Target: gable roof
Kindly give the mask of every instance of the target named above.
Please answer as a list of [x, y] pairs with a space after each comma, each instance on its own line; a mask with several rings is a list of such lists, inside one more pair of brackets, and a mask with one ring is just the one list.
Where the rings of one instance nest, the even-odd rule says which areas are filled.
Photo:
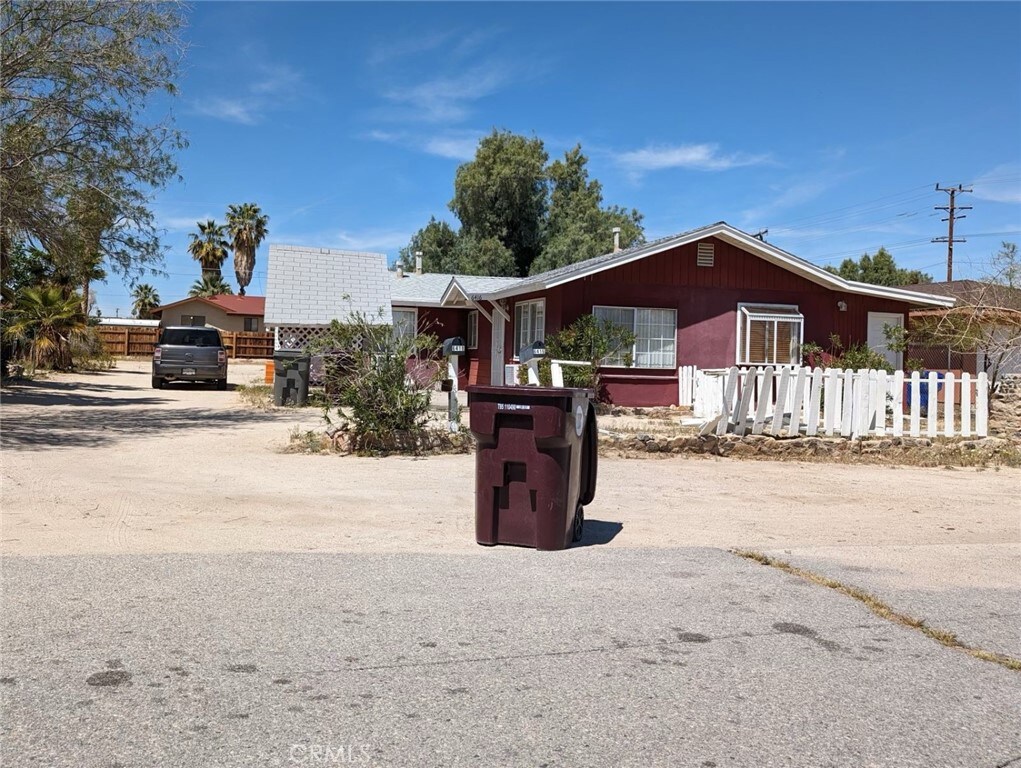
[[663, 238], [614, 253], [607, 254], [525, 278], [510, 286], [490, 292], [482, 298], [496, 300], [526, 293], [544, 290], [660, 253], [664, 251], [711, 237], [717, 238], [815, 283], [837, 291], [892, 299], [918, 305], [945, 307], [954, 305], [954, 298], [847, 280], [721, 221], [714, 224]]
[[190, 297], [158, 307], [153, 312], [159, 312], [191, 302], [198, 302], [219, 308], [229, 315], [260, 316], [264, 315], [265, 297], [259, 296], [241, 296], [225, 294], [219, 294], [208, 297]]
[[388, 276], [385, 254], [287, 245], [270, 245], [269, 252], [266, 296], [265, 323], [269, 326], [325, 326], [335, 319], [346, 320], [355, 312], [388, 324], [392, 321], [391, 308], [391, 280]]
[[391, 293], [393, 305], [398, 306], [403, 304], [439, 307], [444, 305], [443, 299], [451, 285], [455, 282], [470, 294], [485, 294], [505, 288], [521, 282], [524, 278], [461, 275], [442, 273], [405, 274], [401, 278], [392, 273]]

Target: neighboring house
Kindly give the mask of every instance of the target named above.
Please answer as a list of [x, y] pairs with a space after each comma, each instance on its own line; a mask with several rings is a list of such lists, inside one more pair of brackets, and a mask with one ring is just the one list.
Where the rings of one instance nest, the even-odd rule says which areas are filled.
[[258, 296], [217, 295], [209, 297], [191, 297], [156, 308], [152, 312], [153, 317], [159, 320], [161, 326], [183, 325], [188, 326], [203, 326], [208, 325], [227, 332], [261, 332], [265, 330], [263, 319], [265, 306], [265, 298]]
[[119, 328], [158, 328], [160, 324], [158, 320], [129, 318], [116, 318], [103, 317], [99, 319], [98, 325], [102, 328], [104, 327]]
[[283, 245], [269, 245], [265, 325], [275, 333], [275, 349], [302, 349], [333, 320], [346, 320], [355, 312], [369, 318], [378, 318], [380, 323], [390, 324], [394, 319], [391, 313], [391, 286], [385, 254]]
[[691, 365], [706, 369], [746, 364], [791, 365], [801, 363], [803, 343], [812, 341], [826, 348], [831, 334], [838, 334], [845, 346], [864, 342], [901, 367], [901, 355], [886, 348], [885, 325], [905, 325], [912, 308], [950, 308], [953, 298], [845, 280], [725, 223], [719, 223], [525, 278], [468, 277], [455, 275], [390, 273], [395, 323], [411, 324], [441, 337], [463, 336], [467, 343], [464, 384], [504, 383], [506, 365], [517, 360], [518, 351], [590, 313], [633, 329], [637, 339], [632, 352], [634, 367], [605, 366], [602, 377], [611, 401], [624, 405], [665, 405], [678, 403], [678, 366]]
[[934, 283], [903, 286], [906, 290], [953, 298], [957, 304], [952, 308], [924, 308], [912, 310], [910, 316], [915, 319], [938, 320], [945, 317], [956, 317], [958, 321], [974, 322], [982, 326], [977, 335], [989, 342], [972, 350], [952, 349], [948, 347], [908, 347], [908, 357], [918, 359], [928, 368], [966, 371], [972, 374], [985, 371], [994, 376], [1021, 373], [1021, 290], [998, 284], [972, 280], [955, 280]]

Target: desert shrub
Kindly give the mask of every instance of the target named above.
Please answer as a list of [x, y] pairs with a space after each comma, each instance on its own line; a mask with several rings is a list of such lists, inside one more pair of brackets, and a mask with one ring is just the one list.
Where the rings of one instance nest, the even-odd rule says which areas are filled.
[[811, 342], [803, 344], [802, 351], [806, 364], [814, 367], [848, 369], [852, 370], [869, 369], [885, 370], [892, 373], [893, 368], [885, 357], [871, 349], [864, 343], [855, 344], [845, 348], [838, 334], [831, 334], [829, 338], [829, 349], [825, 350], [818, 344]]
[[349, 421], [356, 451], [375, 444], [398, 445], [416, 444], [427, 421], [431, 392], [438, 376], [440, 350], [437, 338], [429, 333], [411, 337], [395, 334], [393, 325], [382, 322], [382, 313], [374, 317], [355, 312], [348, 322], [333, 321], [327, 330], [308, 350], [313, 354], [322, 354], [324, 358], [324, 386], [330, 400], [323, 412], [326, 420], [332, 424], [335, 406], [343, 409], [342, 415]]

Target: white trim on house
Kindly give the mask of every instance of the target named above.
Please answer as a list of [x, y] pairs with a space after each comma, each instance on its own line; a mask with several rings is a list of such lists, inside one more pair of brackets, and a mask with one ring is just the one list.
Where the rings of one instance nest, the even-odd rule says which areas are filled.
[[[515, 347], [512, 351], [512, 360], [518, 360], [520, 351], [525, 346], [534, 342], [545, 340], [546, 314], [546, 298], [540, 298], [515, 303], [514, 307], [513, 330], [513, 340]], [[528, 320], [528, 336], [532, 337], [531, 341], [522, 344], [520, 331], [518, 325], [519, 309], [522, 310], [521, 317], [526, 318], [525, 309], [533, 306], [541, 308], [541, 324], [538, 318], [538, 310], [536, 314], [536, 327], [532, 327], [531, 319]]]
[[492, 300], [545, 290], [624, 265], [684, 245], [713, 237], [729, 243], [815, 283], [836, 291], [892, 299], [917, 304], [941, 307], [953, 307], [953, 298], [846, 280], [768, 243], [762, 241], [723, 222], [621, 252], [619, 256], [598, 257], [578, 264], [574, 270], [557, 269], [531, 278], [522, 278], [520, 283], [486, 294], [484, 298]]

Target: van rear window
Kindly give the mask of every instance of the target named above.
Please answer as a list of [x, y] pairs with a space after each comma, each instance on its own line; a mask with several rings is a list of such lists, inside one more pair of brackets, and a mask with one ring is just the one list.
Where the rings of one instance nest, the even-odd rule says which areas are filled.
[[205, 347], [210, 346], [221, 346], [221, 340], [219, 334], [215, 329], [199, 328], [188, 328], [186, 329], [166, 329], [163, 333], [160, 343], [168, 345], [193, 346]]

